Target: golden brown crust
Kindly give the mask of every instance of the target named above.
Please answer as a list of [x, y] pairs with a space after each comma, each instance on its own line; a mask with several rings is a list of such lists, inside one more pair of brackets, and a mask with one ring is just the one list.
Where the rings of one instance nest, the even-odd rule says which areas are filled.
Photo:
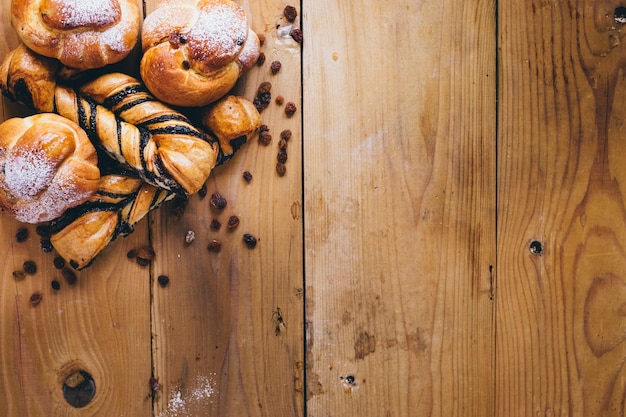
[[237, 149], [233, 149], [233, 145], [240, 147], [244, 142], [232, 143], [238, 139], [244, 137], [246, 142], [257, 130], [261, 124], [261, 118], [258, 111], [252, 102], [240, 96], [230, 95], [221, 99], [206, 110], [202, 117], [202, 121], [203, 125], [216, 135], [220, 142], [220, 146], [225, 155], [231, 155]]
[[21, 222], [36, 223], [51, 220], [61, 215], [64, 211], [85, 201], [95, 192], [100, 178], [95, 149], [84, 132], [78, 125], [63, 117], [48, 112], [23, 118], [12, 118], [0, 124], [0, 165], [4, 168], [0, 172], [0, 208]]
[[197, 107], [206, 105], [222, 97], [233, 87], [240, 75], [255, 64], [259, 54], [259, 39], [249, 27], [244, 10], [236, 3], [230, 0], [183, 0], [181, 1], [163, 1], [144, 21], [142, 32], [142, 48], [144, 53], [140, 65], [140, 71], [142, 79], [150, 91], [163, 102], [179, 106]]
[[140, 12], [138, 4], [135, 0], [83, 0], [79, 1], [59, 0], [12, 0], [11, 5], [11, 22], [22, 42], [31, 49], [42, 55], [58, 59], [67, 66], [83, 69], [97, 68], [120, 61], [128, 55], [138, 41], [140, 24]]

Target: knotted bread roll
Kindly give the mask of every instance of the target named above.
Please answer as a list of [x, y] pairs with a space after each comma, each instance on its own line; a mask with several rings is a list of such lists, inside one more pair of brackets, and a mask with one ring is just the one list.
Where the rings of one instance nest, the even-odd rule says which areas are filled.
[[48, 221], [58, 217], [69, 208], [81, 204], [92, 196], [98, 187], [100, 176], [96, 151], [86, 134], [77, 124], [61, 116], [50, 113], [45, 113], [22, 118], [11, 118], [0, 124], [0, 210], [23, 222], [34, 223]]
[[21, 41], [31, 49], [42, 55], [59, 59], [63, 64], [74, 68], [85, 69], [98, 68], [120, 61], [127, 56], [137, 43], [140, 29], [140, 12], [137, 0], [11, 0], [11, 22]]
[[140, 63], [141, 78], [151, 92], [163, 102], [177, 106], [200, 107], [215, 101], [230, 91], [242, 73], [254, 66], [259, 56], [259, 39], [249, 26], [246, 15], [241, 6], [230, 0], [163, 0], [154, 11], [147, 16], [143, 23], [141, 39], [144, 54]]

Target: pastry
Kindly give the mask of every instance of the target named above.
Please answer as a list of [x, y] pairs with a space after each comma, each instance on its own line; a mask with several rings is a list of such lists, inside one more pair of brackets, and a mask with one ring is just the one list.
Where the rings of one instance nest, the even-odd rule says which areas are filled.
[[137, 0], [11, 0], [11, 22], [22, 42], [31, 49], [44, 56], [56, 58], [69, 67], [84, 69], [98, 68], [120, 61], [127, 56], [138, 42], [140, 31], [140, 12]]
[[58, 217], [69, 208], [81, 204], [93, 195], [98, 185], [100, 176], [96, 151], [86, 134], [76, 123], [53, 113], [43, 113], [23, 118], [11, 118], [0, 124], [0, 210], [23, 222], [36, 223], [48, 221]]
[[259, 39], [253, 30], [249, 27], [245, 12], [241, 6], [230, 0], [167, 0], [161, 2], [157, 8], [147, 16], [143, 24], [141, 39], [143, 54], [140, 64], [141, 77], [146, 86], [160, 101], [177, 106], [200, 107], [215, 101], [228, 93], [242, 74], [256, 64], [259, 54]]

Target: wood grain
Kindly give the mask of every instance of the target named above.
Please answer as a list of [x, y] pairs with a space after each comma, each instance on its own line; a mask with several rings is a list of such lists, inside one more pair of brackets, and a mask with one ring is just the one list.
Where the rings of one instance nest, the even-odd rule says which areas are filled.
[[626, 175], [623, 160], [623, 127], [625, 104], [623, 72], [625, 57], [622, 26], [615, 23], [614, 16], [618, 1], [572, 2], [508, 1], [500, 5], [499, 27], [508, 28], [499, 32], [501, 58], [498, 181], [498, 310], [496, 398], [496, 415], [525, 416], [531, 415], [612, 416], [624, 414], [624, 292], [626, 258], [624, 248], [626, 233], [624, 198]]
[[344, 3], [326, 0], [307, 3], [304, 31], [309, 41], [304, 48], [304, 135], [307, 361], [307, 410], [310, 417], [349, 415], [370, 416], [493, 416], [494, 310], [491, 275], [495, 260], [495, 43], [495, 10], [493, 2], [409, 1]]

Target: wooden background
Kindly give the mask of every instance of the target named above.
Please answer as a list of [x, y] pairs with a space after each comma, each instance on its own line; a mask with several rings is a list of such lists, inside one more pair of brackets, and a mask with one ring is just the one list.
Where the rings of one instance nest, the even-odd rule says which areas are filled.
[[[211, 212], [207, 199], [192, 198], [182, 218], [165, 206], [141, 223], [132, 235], [111, 245], [91, 267], [79, 273], [77, 284], [52, 291], [49, 282], [60, 274], [52, 265], [53, 255], [42, 253], [33, 225], [27, 242], [14, 241], [20, 224], [1, 217], [0, 331], [0, 416], [365, 416], [378, 417], [429, 416], [622, 416], [626, 414], [626, 209], [626, 140], [623, 136], [626, 111], [624, 28], [614, 20], [620, 1], [470, 0], [400, 0], [385, 2], [319, 0], [296, 3], [305, 40], [301, 47], [288, 36], [289, 24], [281, 16], [285, 0], [243, 0], [254, 30], [265, 35], [266, 64], [253, 69], [235, 89], [250, 99], [261, 81], [272, 81], [272, 93], [298, 103], [298, 113], [289, 119], [275, 103], [261, 114], [275, 139], [267, 148], [253, 141], [226, 166], [217, 168], [207, 183], [209, 194], [217, 190], [229, 200], [224, 213]], [[86, 408], [73, 408], [63, 399], [62, 384], [77, 369], [92, 374], [97, 394]], [[292, 129], [286, 176], [275, 175], [277, 137], [282, 129]], [[128, 250], [150, 243], [158, 255], [147, 268], [125, 259]], [[18, 44], [7, 16], [10, 1], [2, 0], [3, 53]], [[226, 220], [233, 213], [242, 219], [237, 233], [209, 230], [210, 219]], [[38, 262], [38, 273], [17, 282], [11, 274], [28, 258]], [[260, 238], [257, 248], [249, 251], [240, 240], [245, 231]], [[215, 237], [224, 243], [221, 254], [208, 253], [205, 246]], [[3, 118], [23, 113], [23, 109], [4, 101]], [[187, 229], [199, 236], [191, 246], [183, 245]], [[269, 62], [280, 59], [282, 70], [271, 76]], [[155, 278], [168, 274], [171, 285], [161, 289]], [[31, 307], [29, 296], [41, 290], [42, 302]], [[245, 169], [255, 176], [249, 185], [240, 178]], [[160, 381], [157, 393], [150, 388], [150, 377]], [[156, 2], [145, 1], [148, 13]]]

